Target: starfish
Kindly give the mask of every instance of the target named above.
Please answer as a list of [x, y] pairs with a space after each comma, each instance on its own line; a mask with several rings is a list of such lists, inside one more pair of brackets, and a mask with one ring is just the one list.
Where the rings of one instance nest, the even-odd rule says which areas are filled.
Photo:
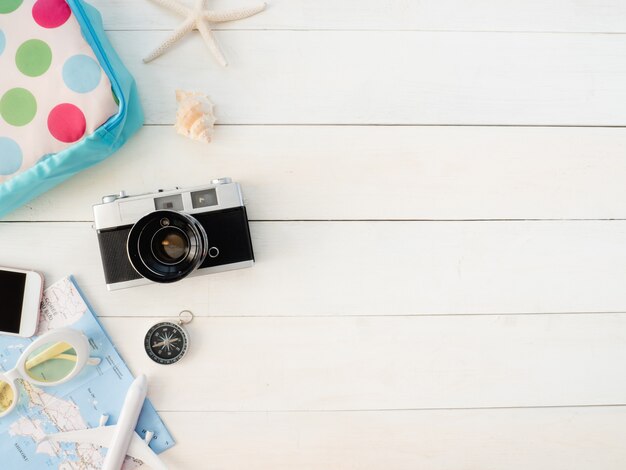
[[207, 0], [196, 0], [194, 9], [175, 0], [150, 0], [153, 2], [163, 6], [177, 13], [186, 18], [184, 22], [158, 47], [151, 53], [143, 59], [144, 63], [148, 63], [160, 56], [189, 32], [197, 29], [200, 33], [208, 47], [219, 63], [223, 66], [228, 66], [227, 62], [215, 39], [215, 37], [210, 27], [210, 23], [226, 22], [246, 18], [254, 15], [262, 11], [266, 8], [266, 2], [255, 7], [242, 8], [220, 11], [209, 10], [206, 6]]

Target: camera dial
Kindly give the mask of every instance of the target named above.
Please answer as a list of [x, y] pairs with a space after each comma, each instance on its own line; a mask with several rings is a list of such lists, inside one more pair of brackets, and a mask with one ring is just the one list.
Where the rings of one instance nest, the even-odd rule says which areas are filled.
[[126, 192], [122, 190], [117, 194], [111, 195], [107, 195], [102, 197], [102, 203], [104, 204], [113, 202], [119, 199], [122, 199], [128, 197], [127, 193]]

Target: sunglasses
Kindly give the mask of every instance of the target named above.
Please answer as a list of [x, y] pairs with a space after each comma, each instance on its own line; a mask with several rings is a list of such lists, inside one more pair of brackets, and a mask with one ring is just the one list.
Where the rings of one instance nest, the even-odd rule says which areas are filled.
[[54, 330], [41, 336], [27, 347], [21, 355], [14, 369], [0, 374], [0, 417], [4, 416], [13, 410], [17, 405], [19, 394], [16, 385], [17, 378], [39, 386], [51, 386], [63, 384], [73, 378], [87, 365], [96, 365], [100, 364], [100, 358], [89, 358], [89, 344], [87, 338], [79, 331], [67, 328]]

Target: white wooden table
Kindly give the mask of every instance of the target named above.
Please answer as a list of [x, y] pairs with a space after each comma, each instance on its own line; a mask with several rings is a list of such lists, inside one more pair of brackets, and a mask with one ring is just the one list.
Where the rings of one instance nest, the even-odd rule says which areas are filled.
[[[216, 34], [231, 64], [223, 70], [213, 61], [199, 37], [190, 37], [149, 66], [140, 61], [180, 20], [145, 0], [97, 0], [112, 41], [138, 81], [148, 125], [120, 153], [11, 215], [0, 227], [0, 264], [41, 268], [50, 282], [73, 272], [133, 371], [149, 374], [151, 398], [179, 443], [163, 457], [172, 469], [395, 469], [622, 470], [626, 465], [626, 313], [626, 3], [622, 0], [422, 0], [272, 0], [266, 13], [224, 28]], [[113, 293], [106, 292], [90, 207], [104, 195], [123, 189], [133, 193], [198, 184], [229, 175], [244, 186], [258, 265], [251, 269], [192, 279], [176, 285], [144, 287]], [[158, 319], [171, 317], [184, 308], [195, 311], [190, 356], [174, 367], [152, 364], [142, 350], [143, 334]], [[214, 143], [206, 147], [184, 139], [173, 132], [176, 88], [207, 92], [216, 103], [219, 122]], [[246, 0], [215, 0], [216, 8], [244, 5]]]

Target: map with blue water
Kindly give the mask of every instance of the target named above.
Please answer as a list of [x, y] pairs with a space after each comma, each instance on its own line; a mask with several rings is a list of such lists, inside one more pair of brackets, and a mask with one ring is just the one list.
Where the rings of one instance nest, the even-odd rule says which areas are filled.
[[[16, 385], [19, 392], [18, 405], [12, 412], [0, 419], [0, 454], [2, 461], [0, 467], [15, 470], [25, 469], [96, 470], [101, 468], [106, 450], [90, 444], [38, 442], [47, 434], [97, 427], [102, 415], [109, 415], [108, 425], [116, 423], [128, 389], [133, 380], [132, 375], [81, 293], [73, 278], [68, 277], [50, 286], [44, 293], [41, 316], [37, 336], [55, 328], [69, 327], [83, 332], [89, 340], [92, 357], [98, 357], [102, 360], [98, 366], [87, 365], [74, 379], [62, 385], [47, 387], [36, 386], [26, 381], [18, 380]], [[150, 402], [145, 400], [136, 431], [142, 438], [148, 430], [155, 433], [149, 446], [158, 454], [173, 446], [175, 442]], [[28, 339], [0, 335], [0, 371], [7, 371], [13, 369], [23, 351], [36, 337]], [[140, 466], [140, 462], [127, 457], [123, 470], [131, 470]]]

